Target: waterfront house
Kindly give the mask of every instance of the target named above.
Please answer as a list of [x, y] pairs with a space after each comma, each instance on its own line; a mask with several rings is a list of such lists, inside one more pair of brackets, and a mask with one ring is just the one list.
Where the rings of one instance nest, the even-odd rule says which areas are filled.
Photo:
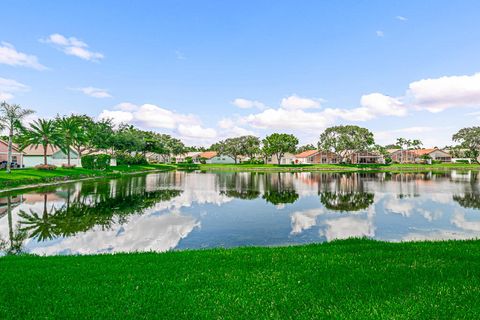
[[357, 152], [353, 153], [350, 157], [350, 161], [349, 162], [353, 164], [384, 164], [385, 160], [383, 156], [379, 153], [372, 151], [364, 151], [360, 152]]
[[198, 157], [198, 161], [202, 161], [203, 160], [208, 164], [234, 164], [235, 160], [231, 157], [226, 155], [222, 155], [215, 151], [206, 151], [201, 153]]
[[332, 152], [327, 151], [313, 150], [308, 150], [295, 155], [295, 164], [336, 164], [341, 162], [340, 156]]
[[[36, 146], [27, 146], [23, 151], [24, 154], [23, 159], [23, 163], [25, 167], [33, 167], [44, 164], [44, 150], [42, 146], [34, 147]], [[63, 152], [60, 148], [56, 147], [49, 146], [47, 149], [47, 162], [52, 165], [61, 166], [68, 163], [67, 154]], [[72, 149], [70, 153], [71, 165], [81, 166], [80, 157], [76, 151]]]
[[440, 161], [444, 163], [448, 163], [452, 162], [452, 156], [447, 152], [443, 150], [436, 148], [432, 148], [430, 149], [399, 150], [397, 150], [391, 153], [390, 156], [393, 162], [406, 163], [419, 163], [425, 160], [422, 158], [425, 156], [429, 156], [432, 160], [436, 161]]
[[[22, 167], [23, 165], [23, 161], [24, 153], [20, 151], [17, 145], [13, 145], [12, 148], [12, 163], [16, 164], [17, 166]], [[0, 140], [0, 167], [2, 163], [6, 164], [8, 160], [8, 142], [4, 141], [5, 140]]]

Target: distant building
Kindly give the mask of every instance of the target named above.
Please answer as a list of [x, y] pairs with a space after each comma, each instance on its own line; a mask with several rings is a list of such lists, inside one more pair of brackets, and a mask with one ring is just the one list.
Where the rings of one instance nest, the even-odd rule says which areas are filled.
[[[285, 153], [283, 157], [280, 160], [280, 164], [294, 164], [296, 159], [295, 155], [291, 153]], [[269, 164], [278, 164], [278, 160], [275, 154], [270, 157], [268, 157], [266, 163]]]
[[232, 157], [225, 155], [221, 155], [219, 154], [215, 151], [206, 151], [199, 154], [198, 158], [200, 162], [202, 159], [208, 164], [231, 164], [235, 163], [235, 161]]
[[341, 157], [336, 154], [332, 152], [316, 150], [308, 150], [301, 153], [295, 155], [295, 163], [298, 164], [336, 164], [341, 162]]
[[421, 157], [427, 155], [433, 160], [436, 161], [440, 161], [444, 163], [448, 163], [452, 162], [452, 156], [447, 152], [443, 150], [436, 148], [426, 149], [404, 150], [397, 150], [391, 153], [390, 156], [393, 162], [406, 163], [419, 163], [425, 160]]
[[[21, 167], [23, 166], [23, 161], [24, 153], [20, 151], [17, 145], [13, 145], [12, 150], [12, 163], [16, 164]], [[2, 163], [6, 163], [8, 160], [8, 142], [1, 140], [0, 141], [0, 164]]]
[[[44, 164], [44, 150], [42, 146], [34, 147], [36, 146], [29, 146], [23, 150], [24, 155], [23, 158], [23, 163], [25, 167], [34, 167], [38, 165]], [[61, 166], [68, 163], [67, 156], [63, 151], [56, 147], [49, 146], [47, 149], [47, 162], [52, 165]], [[76, 150], [72, 149], [70, 155], [71, 161], [71, 165], [81, 166], [80, 158]]]

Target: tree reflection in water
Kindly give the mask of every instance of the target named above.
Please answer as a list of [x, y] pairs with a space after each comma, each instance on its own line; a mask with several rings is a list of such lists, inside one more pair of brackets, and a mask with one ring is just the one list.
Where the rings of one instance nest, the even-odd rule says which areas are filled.
[[53, 206], [48, 210], [48, 195], [44, 195], [43, 213], [40, 215], [32, 210], [19, 212], [21, 231], [28, 232], [28, 236], [43, 241], [55, 238], [59, 236], [70, 236], [87, 231], [96, 226], [100, 226], [103, 230], [111, 228], [113, 223], [127, 223], [128, 216], [142, 214], [147, 209], [154, 207], [157, 203], [170, 200], [180, 195], [182, 190], [163, 189], [149, 192], [145, 191], [145, 184], [139, 184], [132, 180], [120, 180], [115, 183], [86, 184], [77, 194], [69, 188], [65, 203], [59, 208]]
[[376, 178], [376, 174], [345, 173], [347, 174], [333, 174], [331, 182], [327, 184], [322, 184], [322, 190], [319, 194], [321, 203], [328, 209], [345, 212], [352, 211], [357, 211], [367, 209], [370, 205], [374, 203], [374, 193], [366, 192], [364, 189], [364, 181], [370, 178]]

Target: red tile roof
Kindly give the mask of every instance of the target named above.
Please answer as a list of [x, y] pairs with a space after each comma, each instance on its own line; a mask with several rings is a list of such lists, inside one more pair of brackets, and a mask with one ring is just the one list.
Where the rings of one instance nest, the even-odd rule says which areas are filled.
[[207, 152], [203, 152], [200, 154], [200, 158], [203, 158], [210, 159], [216, 156], [217, 156], [217, 152], [215, 151], [205, 151]]
[[295, 155], [296, 158], [306, 158], [312, 156], [320, 151], [316, 150], [308, 150], [306, 151], [305, 151]]
[[[43, 146], [40, 145], [38, 146], [37, 147], [32, 145], [25, 148], [23, 151], [27, 156], [43, 156], [44, 151]], [[52, 155], [56, 152], [60, 150], [60, 149], [56, 147], [48, 146], [47, 149], [47, 156], [51, 156]]]

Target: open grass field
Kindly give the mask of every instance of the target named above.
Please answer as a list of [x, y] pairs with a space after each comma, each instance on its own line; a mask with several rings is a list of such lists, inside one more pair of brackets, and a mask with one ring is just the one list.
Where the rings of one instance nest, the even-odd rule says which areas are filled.
[[223, 249], [192, 251], [85, 256], [40, 257], [36, 256], [9, 256], [0, 258], [0, 319], [7, 319], [224, 319], [477, 319], [480, 312], [480, 241], [465, 241], [406, 243], [389, 243], [353, 239], [324, 244], [288, 247]]
[[0, 170], [0, 190], [25, 185], [53, 182], [65, 180], [72, 180], [90, 177], [114, 177], [124, 173], [128, 173], [158, 170], [164, 170], [173, 169], [174, 167], [167, 165], [134, 165], [130, 166], [123, 165], [114, 167], [109, 170], [105, 171], [92, 170], [80, 168], [64, 169], [66, 168], [59, 168], [50, 171], [46, 170], [38, 170], [34, 168], [18, 169], [14, 170], [9, 174], [4, 170]]

